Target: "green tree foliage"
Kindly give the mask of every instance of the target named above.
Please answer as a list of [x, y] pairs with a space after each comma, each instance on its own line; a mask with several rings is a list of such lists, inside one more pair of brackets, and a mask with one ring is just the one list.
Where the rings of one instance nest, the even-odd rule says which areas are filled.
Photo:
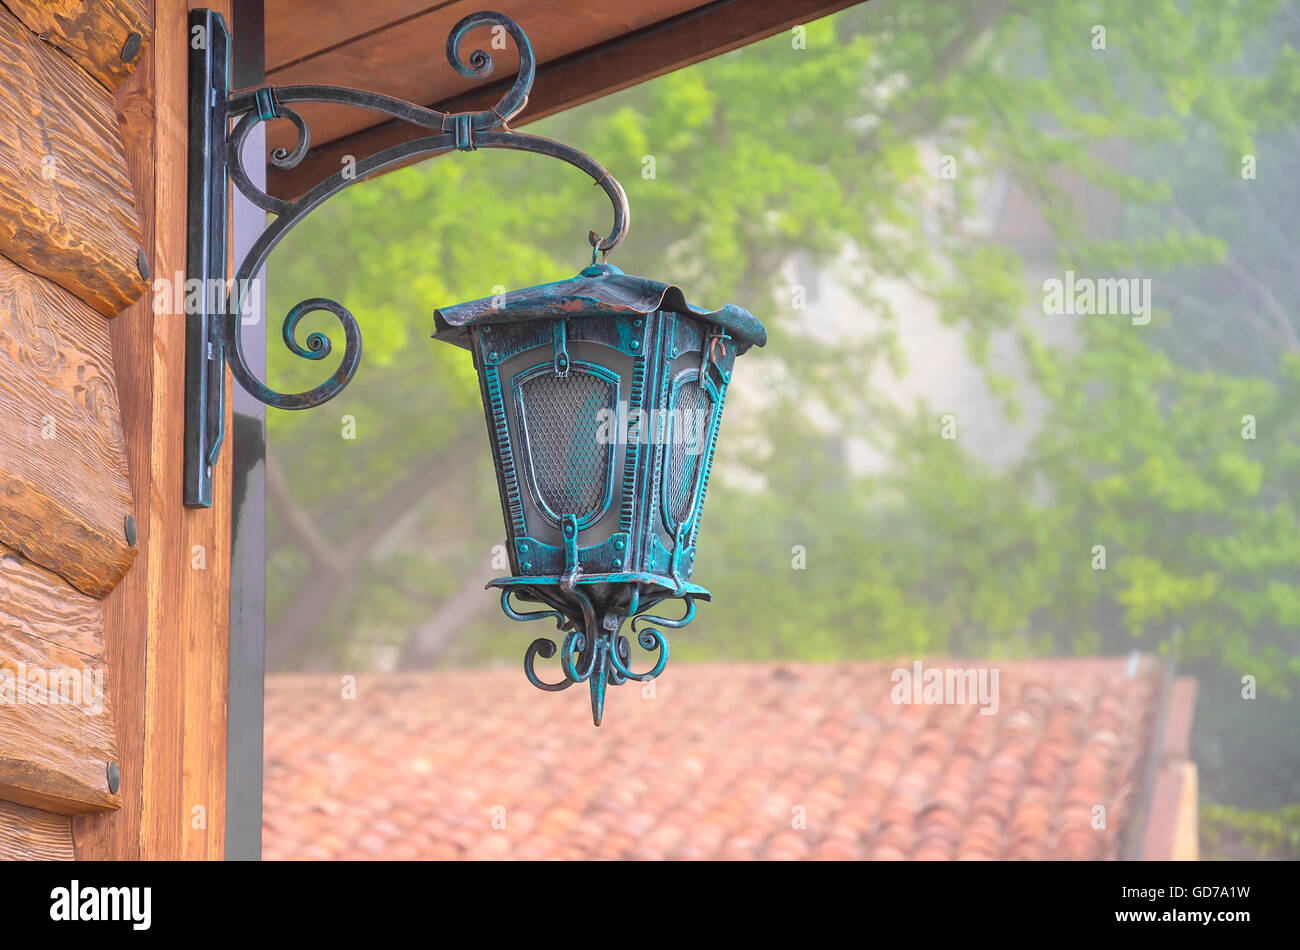
[[[677, 659], [793, 657], [828, 660], [947, 652], [997, 656], [1171, 649], [1219, 685], [1255, 676], [1296, 787], [1295, 705], [1283, 705], [1300, 680], [1298, 334], [1300, 4], [1278, 0], [875, 1], [808, 25], [804, 44], [783, 34], [530, 126], [592, 153], [624, 182], [633, 208], [632, 236], [613, 260], [629, 272], [675, 280], [699, 303], [743, 302], [769, 323], [771, 344], [740, 363], [707, 507], [696, 574], [719, 601], [672, 643]], [[572, 168], [531, 156], [481, 151], [432, 160], [351, 189], [316, 213], [271, 260], [272, 383], [286, 389], [313, 385], [321, 368], [282, 353], [278, 316], [302, 296], [324, 294], [356, 309], [367, 356], [353, 386], [328, 408], [301, 415], [271, 413], [272, 457], [283, 483], [274, 501], [269, 587], [273, 663], [284, 666], [356, 662], [358, 645], [403, 644], [465, 586], [481, 584], [503, 528], [468, 354], [429, 342], [434, 307], [571, 275], [586, 262], [585, 232], [608, 227], [602, 194]], [[876, 381], [906, 371], [895, 286], [933, 299], [944, 325], [958, 329], [1013, 425], [1030, 390], [1047, 406], [1026, 451], [1005, 467], [985, 464], [967, 441], [940, 436], [942, 406], [901, 404], [883, 397]], [[1046, 344], [1039, 269], [1152, 280], [1155, 306], [1149, 326], [1118, 316], [1081, 317], [1072, 346]], [[437, 654], [444, 662], [516, 661], [530, 636], [491, 613], [492, 594], [476, 591], [486, 610], [457, 614], [458, 632]], [[798, 308], [788, 264], [809, 259], [851, 288], [871, 323], [854, 333], [824, 332], [836, 314]], [[970, 228], [999, 177], [1033, 200], [1051, 235], [1029, 248]], [[883, 470], [863, 472], [846, 463], [852, 443], [865, 443], [890, 459]], [[994, 358], [998, 339], [1012, 339], [1025, 361], [1023, 380]], [[351, 416], [357, 438], [340, 438]]]
[[1247, 811], [1219, 805], [1203, 805], [1200, 814], [1200, 829], [1203, 857], [1210, 859], [1239, 860], [1258, 856], [1275, 860], [1300, 860], [1300, 806], [1295, 805], [1273, 811]]

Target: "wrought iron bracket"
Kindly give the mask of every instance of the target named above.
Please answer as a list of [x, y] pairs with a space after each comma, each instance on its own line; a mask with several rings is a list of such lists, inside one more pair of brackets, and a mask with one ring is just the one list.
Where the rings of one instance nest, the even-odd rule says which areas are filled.
[[[360, 180], [413, 160], [453, 150], [493, 148], [531, 152], [559, 159], [589, 174], [613, 202], [614, 222], [608, 237], [589, 232], [594, 257], [609, 254], [626, 236], [630, 218], [626, 195], [616, 179], [589, 156], [557, 141], [511, 131], [506, 123], [526, 105], [535, 74], [535, 58], [528, 37], [512, 19], [495, 11], [469, 14], [454, 26], [445, 44], [448, 63], [461, 75], [481, 79], [493, 72], [492, 56], [478, 49], [462, 60], [459, 47], [469, 31], [484, 26], [501, 27], [518, 48], [520, 67], [513, 85], [493, 108], [477, 113], [444, 113], [376, 93], [325, 85], [268, 86], [232, 92], [229, 79], [229, 33], [219, 12], [198, 8], [189, 15], [189, 118], [186, 375], [184, 503], [192, 508], [213, 505], [213, 473], [224, 439], [226, 366], [239, 386], [264, 404], [281, 409], [308, 409], [322, 404], [342, 392], [356, 372], [362, 353], [361, 333], [355, 317], [338, 302], [319, 297], [303, 300], [285, 315], [282, 334], [286, 347], [297, 357], [318, 361], [330, 355], [330, 339], [314, 331], [301, 344], [296, 329], [306, 315], [320, 311], [332, 313], [340, 322], [346, 343], [340, 364], [326, 381], [307, 391], [290, 394], [276, 392], [255, 377], [243, 355], [240, 318], [253, 280], [260, 274], [270, 254], [289, 231], [332, 196]], [[298, 135], [293, 149], [276, 148], [269, 161], [278, 168], [295, 168], [309, 152], [311, 132], [289, 103], [329, 102], [375, 111], [429, 130], [429, 135], [387, 148], [341, 169], [291, 201], [270, 195], [252, 182], [245, 168], [245, 142], [258, 123], [287, 119]], [[254, 205], [275, 216], [227, 279], [228, 187], [232, 184]]]

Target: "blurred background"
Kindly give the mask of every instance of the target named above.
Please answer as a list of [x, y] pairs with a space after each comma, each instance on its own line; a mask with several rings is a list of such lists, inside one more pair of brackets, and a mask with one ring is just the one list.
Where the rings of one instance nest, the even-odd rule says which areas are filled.
[[[1200, 856], [1300, 857], [1300, 55], [1300, 3], [1280, 0], [932, 0], [874, 1], [528, 126], [592, 154], [624, 183], [632, 208], [632, 234], [611, 260], [627, 272], [678, 283], [698, 305], [741, 304], [767, 322], [771, 342], [743, 359], [729, 396], [695, 578], [715, 594], [693, 626], [674, 635], [670, 668], [700, 664], [857, 663], [955, 655], [977, 661], [1146, 654], [1198, 681], [1190, 754], [1199, 771]], [[278, 252], [268, 282], [270, 385], [291, 392], [326, 375], [283, 349], [278, 318], [306, 294], [337, 298], [359, 317], [366, 357], [346, 393], [315, 413], [269, 413], [268, 670], [353, 675], [508, 667], [536, 706], [555, 704], [585, 727], [584, 700], [533, 693], [517, 669], [533, 632], [506, 620], [485, 584], [504, 531], [474, 372], [467, 352], [432, 342], [434, 308], [573, 275], [590, 259], [585, 234], [609, 225], [604, 195], [568, 165], [519, 154], [485, 151], [430, 160], [345, 191], [297, 229]], [[1075, 278], [1137, 279], [1150, 289], [1146, 314], [1056, 314], [1044, 282]], [[336, 328], [319, 314], [302, 332]]]

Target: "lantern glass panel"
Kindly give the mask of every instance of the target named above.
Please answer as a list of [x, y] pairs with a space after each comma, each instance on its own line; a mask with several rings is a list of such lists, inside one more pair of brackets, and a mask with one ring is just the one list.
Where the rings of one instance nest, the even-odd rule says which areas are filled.
[[693, 509], [704, 458], [712, 428], [713, 403], [707, 392], [698, 383], [698, 370], [689, 370], [679, 375], [672, 388], [667, 424], [667, 440], [669, 459], [665, 472], [666, 481], [662, 493], [665, 515], [664, 527], [674, 536], [680, 524], [688, 521]]
[[614, 446], [601, 437], [600, 420], [618, 409], [618, 380], [600, 367], [582, 363], [573, 365], [568, 376], [556, 377], [550, 361], [525, 372], [512, 383], [520, 426], [528, 484], [542, 514], [557, 527], [565, 514], [574, 514], [580, 527], [598, 519], [608, 506], [612, 493]]

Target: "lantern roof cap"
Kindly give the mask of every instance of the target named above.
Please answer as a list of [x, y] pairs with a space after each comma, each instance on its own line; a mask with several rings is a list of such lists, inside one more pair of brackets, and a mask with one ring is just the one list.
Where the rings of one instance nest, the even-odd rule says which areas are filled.
[[593, 264], [571, 278], [435, 310], [436, 331], [433, 338], [468, 347], [466, 328], [478, 325], [499, 324], [558, 317], [645, 315], [659, 311], [675, 312], [704, 322], [721, 326], [737, 343], [737, 352], [742, 353], [752, 345], [763, 346], [768, 338], [763, 324], [747, 310], [734, 305], [726, 305], [716, 310], [706, 310], [687, 302], [681, 289], [675, 285], [627, 274], [610, 264]]

